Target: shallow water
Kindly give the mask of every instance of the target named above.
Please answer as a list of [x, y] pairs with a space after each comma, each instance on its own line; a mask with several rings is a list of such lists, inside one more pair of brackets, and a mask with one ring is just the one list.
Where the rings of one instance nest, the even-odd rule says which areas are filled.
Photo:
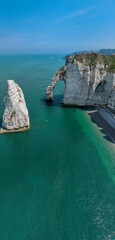
[[6, 94], [7, 88], [6, 79], [13, 79], [18, 83], [23, 90], [30, 115], [31, 128], [28, 132], [13, 133], [0, 135], [0, 240], [82, 240], [115, 239], [115, 227], [114, 210], [115, 194], [114, 190], [115, 182], [115, 150], [114, 146], [91, 120], [86, 111], [74, 108], [64, 108], [60, 107], [60, 103], [63, 97], [64, 87], [64, 82], [58, 82], [54, 90], [55, 100], [53, 105], [47, 105], [44, 100], [45, 96], [45, 90], [49, 83], [55, 72], [64, 62], [59, 55], [23, 55], [18, 56], [0, 56], [0, 118], [2, 118], [4, 108], [3, 99]]

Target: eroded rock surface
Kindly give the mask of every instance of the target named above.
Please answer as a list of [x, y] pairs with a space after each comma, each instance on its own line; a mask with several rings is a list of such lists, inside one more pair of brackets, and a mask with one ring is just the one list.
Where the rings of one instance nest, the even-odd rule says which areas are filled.
[[20, 131], [28, 129], [30, 126], [29, 116], [28, 109], [27, 109], [23, 93], [20, 87], [13, 81], [15, 80], [8, 80], [7, 83], [7, 95], [4, 99], [5, 107], [2, 124], [2, 127], [1, 132], [10, 131]]
[[[112, 61], [114, 56], [109, 56], [109, 59], [105, 56], [97, 54], [98, 55], [94, 54], [87, 55], [83, 54], [85, 55], [75, 55], [77, 56], [73, 57], [70, 55], [67, 56], [65, 66], [61, 67], [56, 73], [49, 86], [46, 90], [46, 100], [47, 100], [51, 99], [53, 102], [53, 89], [57, 81], [62, 80], [64, 80], [65, 84], [65, 89], [64, 94], [63, 105], [78, 106], [92, 106], [96, 105], [107, 106], [112, 109], [115, 110], [115, 70], [112, 68], [113, 66], [111, 62]], [[60, 70], [61, 68], [64, 72], [64, 78], [60, 76]], [[111, 65], [108, 64], [107, 61], [110, 61]]]
[[114, 111], [112, 112], [115, 113], [115, 86], [114, 89], [112, 91], [110, 98], [109, 97], [107, 106]]

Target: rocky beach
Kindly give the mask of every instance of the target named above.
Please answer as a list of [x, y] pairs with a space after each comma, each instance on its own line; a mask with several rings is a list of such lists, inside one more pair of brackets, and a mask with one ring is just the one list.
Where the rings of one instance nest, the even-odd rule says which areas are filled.
[[94, 121], [101, 130], [106, 133], [113, 143], [115, 143], [115, 120], [114, 116], [112, 116], [110, 112], [108, 112], [105, 108], [99, 107], [94, 107], [90, 108], [89, 106], [88, 110], [87, 110], [90, 117], [92, 121]]

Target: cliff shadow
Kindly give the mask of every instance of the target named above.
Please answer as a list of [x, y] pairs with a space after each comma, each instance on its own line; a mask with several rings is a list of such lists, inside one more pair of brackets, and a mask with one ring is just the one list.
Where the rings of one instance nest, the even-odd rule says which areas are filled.
[[54, 95], [54, 101], [50, 102], [47, 102], [45, 98], [45, 97], [41, 99], [41, 102], [46, 105], [49, 106], [61, 107], [61, 105], [63, 101], [64, 95], [62, 94], [58, 94], [60, 95]]
[[100, 131], [103, 135], [104, 138], [108, 141], [112, 143], [115, 143], [115, 127], [114, 129], [111, 125], [111, 122], [110, 124], [107, 120], [106, 122], [106, 118], [105, 118], [101, 115], [100, 114], [98, 110], [97, 110], [95, 106], [86, 107], [82, 106], [84, 107], [76, 106], [78, 107], [74, 106], [69, 106], [69, 108], [78, 108], [82, 110], [83, 111], [87, 111], [91, 121], [95, 124], [96, 124]]
[[91, 108], [85, 109], [90, 111], [89, 112], [88, 115], [90, 116], [90, 120], [95, 124], [96, 124], [100, 131], [103, 135], [104, 138], [108, 141], [112, 143], [115, 143], [115, 129], [111, 126], [112, 125], [108, 123], [105, 118], [101, 116], [98, 111], [95, 107], [93, 107]]

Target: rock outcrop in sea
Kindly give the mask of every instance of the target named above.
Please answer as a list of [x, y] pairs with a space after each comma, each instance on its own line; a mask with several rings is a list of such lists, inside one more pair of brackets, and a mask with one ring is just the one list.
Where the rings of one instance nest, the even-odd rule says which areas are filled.
[[56, 73], [52, 80], [50, 85], [47, 87], [46, 92], [46, 101], [53, 101], [53, 90], [57, 81], [62, 80], [65, 82], [65, 86], [64, 97], [62, 104], [65, 106], [95, 106], [93, 105], [107, 106], [114, 111], [115, 111], [115, 55], [105, 56], [107, 55], [102, 55], [98, 53], [91, 53], [89, 54], [76, 54], [73, 58], [70, 54], [66, 58], [66, 62], [65, 66], [62, 66]]
[[21, 131], [26, 130], [30, 128], [30, 123], [28, 109], [27, 109], [23, 93], [20, 87], [13, 81], [15, 80], [8, 80], [7, 83], [7, 96], [4, 98], [5, 108], [2, 123], [2, 127], [0, 131], [1, 133], [6, 132], [10, 132]]

